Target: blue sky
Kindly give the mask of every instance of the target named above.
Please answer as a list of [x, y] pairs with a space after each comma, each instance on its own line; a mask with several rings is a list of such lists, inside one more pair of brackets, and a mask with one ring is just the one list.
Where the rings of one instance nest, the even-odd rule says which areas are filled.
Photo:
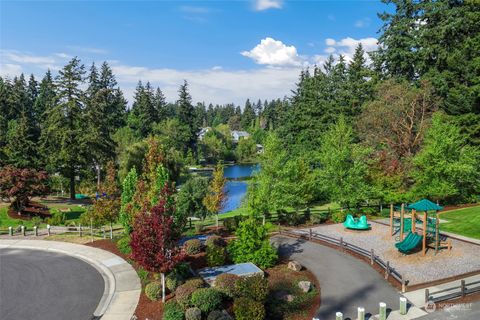
[[289, 95], [301, 69], [322, 61], [330, 54], [351, 56], [355, 46], [360, 42], [369, 50], [374, 50], [381, 22], [376, 15], [387, 7], [379, 1], [342, 1], [247, 0], [243, 1], [35, 1], [0, 1], [0, 75], [11, 77], [21, 72], [33, 73], [40, 78], [48, 68], [55, 72], [73, 56], [77, 56], [85, 63], [109, 61], [126, 96], [130, 100], [137, 81], [151, 81], [153, 85], [161, 87], [170, 101], [175, 101], [177, 86], [185, 79], [190, 82], [192, 95], [195, 101], [243, 104], [245, 99], [269, 99]]

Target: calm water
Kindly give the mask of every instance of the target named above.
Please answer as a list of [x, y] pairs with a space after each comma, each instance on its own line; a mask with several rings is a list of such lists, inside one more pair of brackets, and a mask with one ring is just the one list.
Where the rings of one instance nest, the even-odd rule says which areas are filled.
[[[247, 184], [245, 181], [237, 180], [228, 180], [226, 184], [225, 189], [227, 192], [227, 199], [224, 208], [220, 213], [225, 213], [231, 211], [240, 207], [245, 196], [247, 191]], [[246, 178], [251, 176], [255, 170], [258, 170], [258, 164], [252, 164], [250, 165], [239, 165], [225, 166], [224, 172], [224, 176], [228, 179], [239, 179]]]

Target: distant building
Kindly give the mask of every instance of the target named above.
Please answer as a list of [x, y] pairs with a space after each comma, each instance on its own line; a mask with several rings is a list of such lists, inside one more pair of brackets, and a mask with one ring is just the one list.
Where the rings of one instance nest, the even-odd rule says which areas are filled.
[[264, 152], [264, 148], [263, 145], [259, 144], [256, 144], [257, 150], [257, 154], [260, 154]]
[[232, 132], [231, 130], [232, 139], [233, 137], [233, 142], [238, 142], [242, 139], [246, 139], [250, 137], [250, 134], [248, 132], [244, 131], [239, 131], [233, 130]]
[[203, 141], [204, 138], [206, 134], [207, 133], [211, 130], [213, 129], [210, 127], [203, 127], [205, 128], [201, 128], [200, 132], [197, 135], [199, 140], [202, 141]]

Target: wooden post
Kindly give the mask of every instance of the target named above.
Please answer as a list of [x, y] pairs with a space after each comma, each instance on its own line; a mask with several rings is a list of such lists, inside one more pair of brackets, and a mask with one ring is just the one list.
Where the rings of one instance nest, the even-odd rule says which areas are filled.
[[465, 280], [461, 280], [461, 291], [462, 297], [465, 297], [466, 293], [466, 289]]
[[403, 239], [404, 221], [404, 205], [403, 202], [401, 206], [400, 221], [400, 241], [403, 241], [404, 237]]
[[411, 231], [414, 233], [416, 233], [416, 210], [413, 209], [411, 215]]
[[343, 245], [343, 237], [340, 237], [340, 246], [343, 253], [344, 246]]
[[189, 229], [193, 228], [192, 227], [192, 220], [190, 216], [189, 218]]
[[394, 215], [393, 205], [391, 202], [390, 207], [390, 225], [391, 235], [395, 234], [394, 233], [394, 225], [393, 227]]
[[312, 238], [312, 230], [310, 227], [309, 232], [309, 239], [311, 242]]
[[428, 303], [430, 297], [429, 293], [429, 289], [425, 289], [425, 303]]
[[439, 237], [439, 218], [438, 209], [436, 212], [435, 233], [435, 255], [437, 254], [439, 245], [440, 238]]
[[423, 217], [424, 221], [423, 222], [423, 231], [422, 248], [422, 255], [425, 256], [426, 254], [426, 244], [427, 226], [427, 213], [425, 210]]
[[406, 291], [406, 282], [402, 274], [401, 276], [401, 281], [402, 293], [405, 293]]
[[93, 218], [91, 218], [90, 221], [91, 237], [91, 242], [95, 241], [92, 239], [94, 239], [93, 234]]
[[388, 279], [389, 277], [390, 269], [390, 265], [388, 260], [387, 262], [385, 274], [385, 279]]
[[372, 266], [374, 263], [374, 249], [371, 249], [370, 256], [370, 262]]
[[79, 226], [79, 236], [82, 237], [82, 227], [80, 223]]

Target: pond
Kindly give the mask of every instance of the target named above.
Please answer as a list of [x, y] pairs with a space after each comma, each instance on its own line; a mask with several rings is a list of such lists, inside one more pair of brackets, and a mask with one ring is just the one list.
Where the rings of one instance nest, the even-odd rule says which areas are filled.
[[227, 193], [227, 197], [224, 208], [220, 213], [225, 213], [236, 209], [240, 207], [245, 196], [247, 191], [247, 182], [243, 180], [251, 176], [259, 168], [258, 164], [249, 164], [247, 165], [237, 165], [225, 166], [224, 173], [225, 178], [227, 178], [227, 182], [225, 186], [225, 189]]

